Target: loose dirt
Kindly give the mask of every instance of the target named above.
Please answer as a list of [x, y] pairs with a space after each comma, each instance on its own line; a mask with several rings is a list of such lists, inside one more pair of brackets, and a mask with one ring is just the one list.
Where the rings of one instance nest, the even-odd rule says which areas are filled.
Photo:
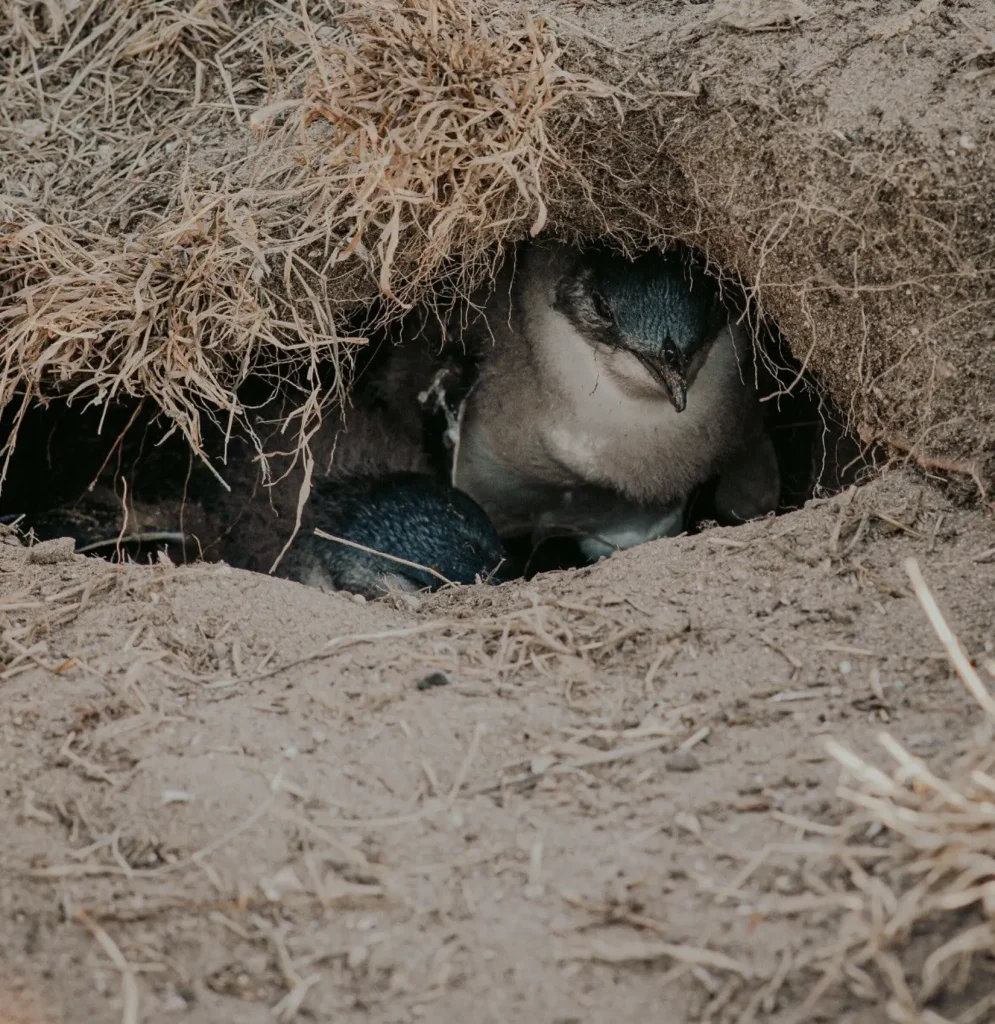
[[[923, 478], [896, 471], [871, 484], [776, 519], [635, 548], [585, 570], [439, 594], [411, 607], [396, 598], [372, 604], [221, 566], [112, 566], [79, 556], [41, 565], [9, 537], [0, 547], [0, 622], [5, 642], [0, 727], [4, 795], [0, 823], [0, 956], [9, 986], [0, 1019], [76, 1022], [497, 1021], [787, 1020], [809, 988], [792, 963], [833, 936], [833, 914], [780, 917], [764, 911], [771, 898], [807, 893], [820, 861], [811, 851], [829, 840], [846, 807], [833, 792], [841, 772], [823, 746], [829, 736], [875, 761], [887, 761], [875, 738], [885, 728], [913, 753], [939, 765], [980, 718], [926, 622], [901, 565], [912, 554], [967, 651], [980, 655], [994, 645], [995, 523], [989, 514], [956, 508]], [[868, 1023], [884, 1012], [840, 985], [801, 1019]], [[975, 973], [966, 1003], [988, 991]]]

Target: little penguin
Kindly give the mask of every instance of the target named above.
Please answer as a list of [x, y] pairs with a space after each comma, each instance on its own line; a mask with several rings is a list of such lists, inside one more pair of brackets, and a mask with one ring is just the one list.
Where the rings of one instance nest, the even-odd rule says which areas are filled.
[[684, 250], [650, 251], [631, 259], [602, 245], [584, 251], [561, 243], [531, 243], [499, 279], [471, 330], [470, 344], [479, 349], [477, 380], [460, 410], [451, 482], [472, 496], [490, 516], [503, 539], [530, 534], [535, 541], [556, 532], [576, 535], [587, 559], [684, 530], [688, 497], [701, 485], [715, 480], [714, 518], [729, 524], [747, 521], [776, 509], [781, 484], [774, 447], [764, 431], [762, 409], [753, 380], [751, 340], [722, 303], [717, 284]]
[[[752, 378], [752, 345], [721, 303], [716, 284], [683, 251], [647, 252], [632, 260], [603, 246], [584, 250], [557, 243], [529, 243], [458, 321], [461, 331], [416, 325], [402, 346], [389, 345], [358, 372], [348, 406], [327, 417], [312, 440], [313, 470], [318, 477], [295, 532], [300, 491], [310, 474], [295, 452], [285, 453], [283, 397], [254, 405], [254, 440], [225, 437], [227, 490], [205, 486], [192, 509], [184, 494], [158, 514], [128, 516], [129, 531], [142, 530], [138, 540], [160, 542], [165, 526], [179, 532], [179, 550], [324, 587], [379, 597], [393, 586], [408, 590], [500, 578], [504, 540], [573, 536], [587, 559], [684, 530], [689, 497], [700, 485], [714, 481], [714, 518], [733, 524], [774, 510], [779, 498], [779, 473]], [[81, 524], [78, 538], [96, 551], [122, 531], [115, 506], [113, 521]], [[270, 460], [271, 486], [264, 486], [254, 445], [279, 453]], [[352, 544], [318, 538], [315, 527]], [[453, 334], [462, 334], [462, 347], [447, 344]]]
[[[315, 482], [303, 525], [277, 571], [279, 575], [325, 590], [346, 590], [372, 599], [385, 595], [392, 586], [406, 592], [437, 589], [446, 582], [468, 584], [495, 577], [504, 558], [501, 542], [487, 515], [472, 498], [427, 473], [397, 472], [374, 476], [359, 476], [337, 480], [323, 479]], [[315, 526], [336, 539], [332, 540], [315, 534]]]
[[[325, 411], [310, 443], [310, 465], [288, 445], [282, 429], [294, 407], [292, 393], [259, 399], [265, 387], [243, 393], [253, 430], [226, 437], [210, 423], [204, 436], [205, 450], [223, 470], [227, 487], [218, 486], [213, 474], [186, 458], [175, 460], [165, 447], [149, 446], [139, 463], [133, 453], [122, 470], [98, 448], [80, 478], [95, 474], [98, 482], [82, 493], [69, 489], [49, 506], [30, 506], [9, 517], [26, 533], [30, 528], [39, 539], [72, 536], [79, 552], [144, 561], [165, 553], [173, 562], [220, 559], [237, 568], [274, 574], [325, 589], [352, 591], [372, 599], [394, 590], [436, 589], [445, 583], [504, 582], [504, 550], [491, 522], [474, 500], [448, 483], [448, 465], [440, 472], [429, 455], [424, 420], [435, 413], [418, 400], [422, 389], [447, 365], [429, 345], [418, 360], [409, 355], [398, 373], [388, 360], [376, 373], [358, 373], [348, 402]], [[267, 479], [257, 457], [257, 446], [270, 453]], [[347, 543], [316, 536], [315, 527]], [[0, 524], [8, 511], [0, 505]]]

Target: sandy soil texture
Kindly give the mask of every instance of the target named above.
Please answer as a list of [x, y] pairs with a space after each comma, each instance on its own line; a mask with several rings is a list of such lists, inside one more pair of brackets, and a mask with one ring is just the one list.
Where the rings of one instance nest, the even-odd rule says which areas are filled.
[[[109, 567], [53, 542], [29, 550], [0, 525], [0, 1024], [514, 1021], [556, 1024], [624, 1022], [987, 1024], [995, 1019], [995, 722], [967, 692], [910, 585], [911, 555], [986, 686], [994, 681], [995, 275], [990, 251], [995, 193], [995, 14], [989, 0], [750, 0], [722, 2], [405, 0], [343, 13], [340, 3], [15, 0], [0, 12], [0, 458], [14, 452], [0, 512], [45, 509], [103, 441], [82, 414], [113, 420], [123, 393], [156, 408], [196, 446], [218, 425], [248, 445], [246, 381], [289, 392], [298, 407], [277, 447], [290, 452], [345, 390], [356, 343], [350, 314], [374, 300], [423, 300], [432, 285], [468, 284], [487, 272], [495, 247], [539, 231], [635, 244], [692, 243], [738, 284], [795, 357], [785, 388], [804, 378], [861, 443], [946, 480], [945, 488], [903, 471], [776, 519], [638, 548], [579, 572], [372, 605], [219, 565]], [[32, 399], [72, 393], [72, 446], [25, 426]]]
[[[984, 513], [960, 510], [917, 476], [897, 474], [781, 518], [632, 549], [586, 570], [436, 595], [414, 608], [390, 599], [375, 605], [220, 566], [113, 567], [64, 552], [0, 544], [0, 623], [5, 641], [0, 726], [2, 773], [0, 924], [4, 1021], [124, 1022], [512, 1020], [544, 1022], [788, 1020], [815, 979], [798, 967], [807, 952], [834, 939], [835, 912], [775, 915], [772, 902], [818, 892], [822, 853], [847, 807], [834, 792], [841, 771], [823, 747], [828, 737], [885, 762], [874, 737], [885, 728], [914, 754], [940, 766], [980, 719], [915, 600], [901, 562], [912, 554], [967, 651], [983, 655], [994, 643], [995, 525]], [[800, 1019], [867, 1023], [883, 1019], [883, 988], [862, 991], [851, 977]], [[975, 964], [967, 991], [934, 1004], [951, 1019], [991, 991], [991, 965]]]

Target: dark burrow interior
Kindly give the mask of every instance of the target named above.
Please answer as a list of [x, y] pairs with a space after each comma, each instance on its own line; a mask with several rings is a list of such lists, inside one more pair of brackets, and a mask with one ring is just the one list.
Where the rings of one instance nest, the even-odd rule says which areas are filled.
[[[240, 445], [225, 436], [226, 419], [204, 419], [202, 455], [197, 455], [150, 400], [121, 399], [103, 406], [52, 398], [36, 402], [17, 427], [17, 436], [0, 494], [0, 522], [12, 524], [31, 541], [72, 535], [80, 552], [113, 560], [156, 561], [162, 551], [171, 562], [220, 561], [251, 568], [267, 568], [242, 548], [252, 543], [252, 529], [242, 528], [258, 510], [272, 510], [271, 494], [261, 479], [253, 446], [242, 437]], [[809, 374], [804, 373], [775, 326], [761, 322], [754, 335], [761, 357], [757, 361], [759, 391], [765, 400], [766, 428], [774, 444], [782, 478], [778, 515], [798, 509], [811, 497], [832, 494], [874, 470], [870, 456], [845, 429], [844, 417]], [[533, 540], [507, 541], [508, 569], [504, 575], [530, 578], [537, 573], [578, 567], [585, 562], [573, 537], [553, 537], [536, 544]], [[373, 334], [352, 368], [356, 390], [395, 344], [396, 332]], [[274, 389], [268, 375], [248, 379], [239, 391], [239, 400], [248, 408], [262, 407]], [[711, 524], [709, 483], [692, 494], [688, 530], [695, 533]], [[433, 470], [444, 473], [440, 437], [446, 426], [437, 418], [424, 420], [424, 440]], [[18, 405], [15, 400], [0, 415], [0, 442], [7, 442], [15, 425]], [[218, 479], [240, 476], [243, 484], [228, 493]], [[347, 428], [336, 443], [348, 446], [351, 437]], [[282, 448], [292, 447], [286, 435], [279, 440]]]

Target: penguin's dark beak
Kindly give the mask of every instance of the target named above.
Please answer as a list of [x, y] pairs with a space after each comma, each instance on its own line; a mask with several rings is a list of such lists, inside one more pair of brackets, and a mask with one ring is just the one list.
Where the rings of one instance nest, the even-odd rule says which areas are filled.
[[675, 351], [665, 350], [660, 356], [639, 354], [639, 359], [658, 383], [660, 383], [667, 393], [675, 410], [679, 413], [685, 410], [687, 403], [686, 369], [681, 358]]

